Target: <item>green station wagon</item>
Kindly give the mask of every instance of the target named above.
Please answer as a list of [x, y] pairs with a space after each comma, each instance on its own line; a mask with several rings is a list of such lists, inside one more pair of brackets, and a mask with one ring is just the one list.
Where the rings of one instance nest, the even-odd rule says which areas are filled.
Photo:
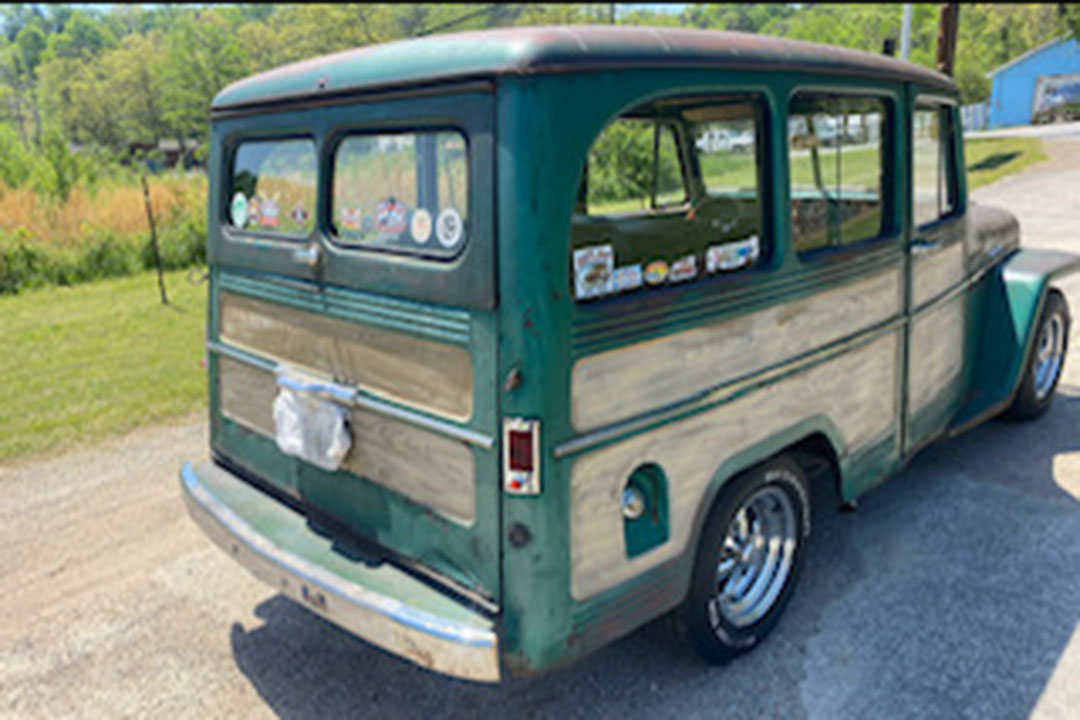
[[551, 27], [462, 33], [369, 47], [283, 67], [228, 86], [212, 103], [209, 202], [210, 304], [208, 326], [211, 461], [182, 468], [181, 487], [191, 515], [215, 542], [282, 593], [375, 645], [445, 674], [486, 682], [561, 667], [660, 616], [706, 661], [721, 662], [753, 647], [773, 628], [792, 594], [817, 515], [851, 503], [930, 443], [1000, 414], [1034, 418], [1049, 406], [1063, 362], [1070, 321], [1065, 301], [1049, 281], [1079, 264], [1075, 255], [1021, 249], [1013, 216], [968, 202], [955, 84], [946, 76], [883, 56], [746, 34], [614, 27]]

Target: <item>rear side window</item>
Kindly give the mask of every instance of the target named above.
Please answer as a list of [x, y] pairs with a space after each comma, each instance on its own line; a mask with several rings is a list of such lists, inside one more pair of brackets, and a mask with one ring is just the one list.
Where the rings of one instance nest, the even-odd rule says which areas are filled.
[[793, 244], [799, 254], [830, 247], [846, 246], [881, 237], [884, 231], [885, 180], [883, 154], [887, 144], [888, 108], [885, 99], [800, 92], [793, 98], [789, 110], [789, 167]]
[[231, 190], [227, 221], [234, 229], [252, 233], [301, 238], [309, 235], [313, 228], [316, 193], [317, 163], [314, 143], [309, 137], [273, 140], [247, 141], [239, 144], [234, 154], [231, 175]]
[[921, 227], [929, 225], [951, 214], [956, 208], [955, 176], [956, 172], [952, 141], [951, 111], [946, 107], [920, 104], [915, 111], [912, 122], [912, 161], [913, 175], [912, 196], [914, 224]]
[[764, 113], [761, 97], [740, 92], [669, 98], [635, 107], [606, 126], [591, 146], [581, 177], [571, 232], [571, 273], [574, 296], [579, 301], [632, 292], [646, 293], [655, 288], [744, 271], [761, 263], [766, 252], [762, 242], [762, 207], [759, 195]]
[[465, 244], [468, 233], [468, 159], [466, 138], [457, 131], [370, 134], [349, 136], [339, 143], [334, 156], [331, 217], [336, 238], [343, 245], [441, 257], [455, 256]]

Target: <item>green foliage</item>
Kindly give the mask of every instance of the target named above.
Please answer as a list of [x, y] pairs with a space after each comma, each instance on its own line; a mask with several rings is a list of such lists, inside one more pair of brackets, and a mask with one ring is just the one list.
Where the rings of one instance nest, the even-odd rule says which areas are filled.
[[[67, 286], [112, 277], [129, 275], [155, 267], [148, 232], [127, 236], [118, 236], [104, 228], [87, 228], [85, 236], [71, 246], [62, 247], [42, 242], [21, 227], [12, 232], [0, 235], [0, 296], [51, 285]], [[180, 208], [158, 222], [159, 247], [163, 268], [167, 270], [181, 269], [206, 262], [206, 232], [204, 207]]]

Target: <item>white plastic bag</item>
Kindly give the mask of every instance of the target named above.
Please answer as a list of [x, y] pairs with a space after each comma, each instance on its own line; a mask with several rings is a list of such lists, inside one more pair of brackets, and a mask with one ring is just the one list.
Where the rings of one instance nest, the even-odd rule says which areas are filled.
[[273, 405], [276, 443], [283, 453], [303, 459], [323, 469], [331, 471], [338, 469], [349, 451], [352, 442], [347, 425], [349, 410], [342, 405], [319, 396], [317, 391], [320, 384], [287, 369], [277, 371], [279, 389]]

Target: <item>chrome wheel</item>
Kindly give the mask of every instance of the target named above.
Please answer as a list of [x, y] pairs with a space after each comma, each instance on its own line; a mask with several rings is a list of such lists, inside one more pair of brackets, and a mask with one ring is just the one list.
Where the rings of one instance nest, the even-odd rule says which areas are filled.
[[1065, 342], [1065, 321], [1060, 313], [1053, 313], [1042, 326], [1036, 345], [1034, 361], [1032, 365], [1033, 387], [1036, 398], [1041, 401], [1053, 390], [1063, 362]]
[[725, 534], [716, 573], [716, 595], [710, 603], [710, 614], [718, 613], [734, 627], [745, 627], [758, 621], [774, 606], [791, 574], [799, 540], [798, 518], [794, 504], [785, 491], [776, 485], [769, 485], [759, 489], [745, 501], [733, 515]]

